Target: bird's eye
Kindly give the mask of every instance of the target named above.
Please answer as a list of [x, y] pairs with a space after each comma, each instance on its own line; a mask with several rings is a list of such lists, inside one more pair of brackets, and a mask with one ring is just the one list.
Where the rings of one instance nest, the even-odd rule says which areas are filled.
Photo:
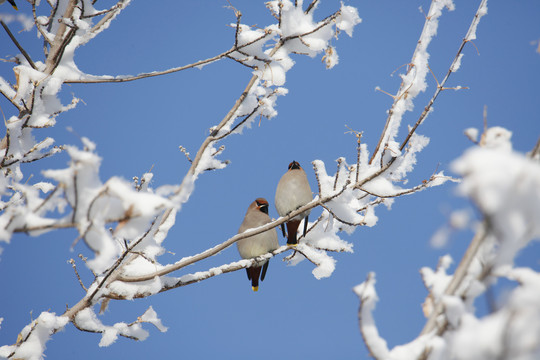
[[266, 214], [268, 214], [268, 204], [260, 204], [259, 207], [260, 211]]

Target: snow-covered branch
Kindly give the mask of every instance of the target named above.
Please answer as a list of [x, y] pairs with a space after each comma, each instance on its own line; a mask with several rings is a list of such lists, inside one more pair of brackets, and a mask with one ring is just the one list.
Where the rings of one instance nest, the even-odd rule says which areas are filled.
[[[388, 112], [388, 118], [378, 143], [370, 159], [370, 164], [379, 159], [382, 163], [386, 149], [395, 145], [394, 143], [403, 117], [406, 111], [413, 111], [413, 101], [421, 92], [425, 92], [427, 88], [426, 78], [430, 71], [428, 63], [429, 55], [427, 51], [429, 45], [437, 32], [440, 17], [444, 9], [454, 10], [454, 3], [450, 0], [433, 0], [428, 11], [423, 29], [414, 52], [406, 74], [402, 75], [402, 82], [398, 91], [393, 97], [394, 101]], [[437, 86], [431, 99], [424, 109], [414, 126], [410, 128], [408, 134], [399, 147], [400, 151], [406, 146], [418, 127], [426, 118], [430, 112], [437, 97], [442, 90], [446, 90], [445, 85], [451, 74], [458, 70], [463, 56], [462, 51], [466, 43], [476, 38], [476, 29], [482, 16], [487, 13], [487, 0], [480, 2], [479, 8], [445, 76], [441, 82], [437, 82]], [[460, 89], [464, 87], [459, 87], [451, 89]]]

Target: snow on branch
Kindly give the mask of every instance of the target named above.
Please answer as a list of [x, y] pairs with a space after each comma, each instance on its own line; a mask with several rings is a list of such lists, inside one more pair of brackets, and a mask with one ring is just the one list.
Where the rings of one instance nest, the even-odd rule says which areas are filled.
[[369, 350], [371, 355], [376, 359], [385, 359], [389, 358], [389, 350], [386, 341], [380, 337], [379, 333], [374, 321], [373, 314], [378, 298], [375, 288], [375, 273], [369, 273], [366, 281], [356, 286], [353, 290], [359, 298], [360, 304], [358, 314], [360, 329], [364, 342]]
[[[450, 10], [455, 9], [452, 0], [433, 0], [427, 15], [425, 23], [414, 53], [405, 75], [401, 75], [402, 81], [399, 91], [393, 97], [394, 101], [389, 111], [386, 123], [376, 148], [368, 162], [372, 163], [378, 159], [383, 163], [386, 148], [394, 143], [405, 111], [413, 111], [413, 100], [420, 92], [424, 92], [427, 88], [426, 77], [431, 70], [428, 64], [429, 55], [427, 48], [437, 32], [439, 19], [445, 7]], [[487, 12], [487, 0], [482, 0], [471, 24], [443, 80], [439, 83], [436, 78], [437, 86], [431, 99], [414, 125], [409, 128], [409, 132], [399, 147], [400, 151], [406, 146], [418, 127], [432, 111], [434, 102], [442, 90], [452, 89], [457, 90], [467, 88], [459, 86], [448, 89], [445, 85], [451, 74], [459, 69], [463, 56], [462, 51], [466, 43], [476, 38], [476, 30], [480, 20]]]
[[6, 358], [23, 359], [34, 359], [39, 358], [39, 354], [43, 354], [46, 348], [46, 343], [54, 333], [64, 328], [69, 321], [68, 317], [62, 316], [57, 316], [53, 313], [46, 312], [42, 312], [37, 319], [33, 320], [29, 325], [25, 326], [19, 334], [16, 343], [13, 345], [0, 346], [0, 357]]
[[414, 106], [413, 101], [418, 94], [425, 91], [427, 87], [426, 78], [429, 72], [429, 68], [428, 63], [429, 55], [427, 51], [429, 45], [437, 32], [439, 20], [445, 7], [452, 11], [454, 7], [452, 0], [432, 0], [424, 25], [411, 60], [407, 67], [407, 73], [401, 75], [402, 82], [396, 95], [393, 96], [394, 100], [391, 108], [388, 113], [388, 117], [382, 134], [374, 152], [370, 160], [370, 164], [378, 160], [382, 161], [382, 155], [384, 154], [386, 147], [394, 143], [403, 117], [406, 111], [412, 111]]
[[99, 320], [91, 308], [87, 308], [77, 313], [76, 318], [72, 321], [75, 327], [82, 331], [101, 333], [102, 337], [99, 346], [104, 347], [108, 346], [115, 342], [119, 336], [141, 341], [145, 340], [150, 334], [142, 328], [141, 323], [152, 323], [160, 332], [167, 332], [167, 327], [164, 326], [151, 306], [150, 306], [143, 315], [137, 318], [137, 320], [129, 324], [124, 323], [122, 322], [116, 323], [112, 326], [106, 326]]

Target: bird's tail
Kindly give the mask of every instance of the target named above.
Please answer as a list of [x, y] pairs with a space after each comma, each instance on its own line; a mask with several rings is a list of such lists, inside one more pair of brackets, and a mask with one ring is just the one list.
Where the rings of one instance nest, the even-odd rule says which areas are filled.
[[248, 273], [248, 277], [251, 281], [252, 283], [252, 290], [254, 291], [258, 291], [259, 283], [259, 279], [261, 271], [261, 267], [255, 267], [251, 267], [246, 269]]
[[287, 223], [287, 239], [288, 237], [287, 244], [290, 245], [295, 245], [298, 243], [297, 238], [297, 231], [300, 224], [301, 220], [292, 220]]

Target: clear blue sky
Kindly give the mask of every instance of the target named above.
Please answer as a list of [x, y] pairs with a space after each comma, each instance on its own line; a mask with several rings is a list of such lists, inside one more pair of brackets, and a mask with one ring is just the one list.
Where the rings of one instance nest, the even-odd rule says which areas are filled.
[[[378, 223], [374, 228], [359, 228], [345, 239], [354, 243], [354, 254], [336, 254], [337, 269], [329, 279], [316, 280], [311, 273], [313, 267], [307, 260], [295, 267], [286, 267], [281, 255], [271, 260], [268, 274], [258, 293], [253, 293], [243, 270], [138, 301], [112, 302], [101, 320], [109, 326], [118, 321], [132, 322], [151, 304], [169, 330], [162, 334], [149, 325], [151, 336], [143, 343], [121, 338], [108, 348], [98, 348], [100, 335], [81, 333], [70, 325], [47, 344], [47, 358], [165, 358], [356, 359], [369, 357], [357, 326], [358, 299], [350, 289], [364, 280], [368, 272], [376, 271], [380, 301], [374, 316], [391, 347], [414, 339], [425, 323], [420, 306], [426, 295], [419, 273], [421, 266], [435, 267], [439, 257], [449, 252], [458, 262], [473, 232], [456, 232], [443, 250], [429, 246], [430, 236], [447, 221], [451, 211], [466, 208], [477, 211], [471, 203], [456, 196], [455, 185], [449, 184], [396, 200], [391, 210], [377, 207]], [[341, 60], [335, 68], [327, 71], [319, 58], [295, 57], [296, 65], [287, 75], [288, 95], [278, 100], [278, 116], [225, 141], [224, 158], [232, 161], [226, 169], [202, 174], [189, 203], [184, 206], [164, 245], [171, 253], [161, 257], [164, 264], [217, 245], [236, 233], [249, 203], [259, 196], [270, 200], [270, 216], [277, 217], [273, 202], [276, 184], [290, 161], [299, 161], [307, 171], [313, 189], [317, 188], [310, 162], [320, 158], [334, 172], [336, 159], [344, 155], [351, 164], [356, 159], [355, 140], [344, 125], [365, 133], [363, 139], [372, 151], [382, 130], [392, 98], [374, 90], [376, 86], [395, 94], [400, 78], [392, 72], [409, 61], [425, 19], [417, 7], [429, 8], [429, 1], [346, 1], [358, 9], [363, 22], [357, 26], [352, 39], [343, 34], [334, 42]], [[155, 186], [179, 183], [189, 165], [177, 146], [182, 145], [194, 154], [211, 126], [217, 124], [229, 110], [251, 76], [249, 69], [227, 59], [202, 68], [124, 84], [68, 85], [62, 88], [66, 104], [73, 94], [85, 101], [60, 117], [57, 126], [39, 133], [54, 137], [58, 143], [81, 144], [77, 136], [65, 127], [96, 142], [98, 152], [103, 158], [101, 180], [117, 175], [129, 179], [153, 168]], [[530, 1], [513, 2], [493, 0], [488, 2], [488, 15], [481, 20], [474, 45], [466, 45], [460, 71], [452, 76], [447, 86], [467, 86], [469, 90], [443, 92], [419, 133], [432, 138], [409, 181], [411, 187], [428, 178], [436, 169], [449, 171], [449, 164], [472, 144], [462, 134], [467, 127], [482, 128], [482, 108], [487, 104], [489, 126], [504, 126], [513, 132], [514, 149], [525, 152], [533, 147], [540, 133], [539, 105], [540, 55], [536, 50], [540, 36], [540, 2]], [[133, 74], [183, 65], [224, 52], [233, 45], [235, 18], [226, 1], [134, 1], [107, 30], [76, 53], [75, 61], [83, 72], [100, 75]], [[67, 260], [88, 251], [82, 242], [69, 252], [76, 232], [68, 230], [33, 238], [17, 234], [0, 255], [0, 317], [5, 317], [0, 330], [0, 345], [15, 343], [18, 332], [42, 311], [61, 313], [84, 295]], [[431, 68], [439, 80], [444, 76], [476, 11], [478, 1], [455, 1], [456, 11], [443, 14], [438, 33], [429, 50]], [[265, 26], [274, 21], [261, 1], [230, 1], [243, 15], [243, 24]], [[239, 256], [234, 246], [217, 256], [184, 270], [191, 272], [238, 260]], [[414, 123], [436, 88], [432, 77], [427, 92], [415, 100], [416, 109], [405, 116], [404, 124]], [[41, 44], [33, 32], [16, 34], [35, 60], [41, 60]], [[40, 169], [65, 166], [66, 155], [27, 166], [25, 174], [39, 176]], [[527, 248], [518, 261], [539, 270], [538, 246]], [[327, 0], [317, 9], [316, 18], [321, 19], [339, 8], [339, 2]], [[3, 32], [0, 36], [1, 57], [18, 53]], [[0, 75], [13, 81], [10, 63], [0, 63]], [[2, 97], [0, 105], [6, 116], [14, 114], [11, 105]], [[92, 277], [78, 261], [84, 282], [88, 285]], [[19, 12], [30, 13], [29, 4], [19, 0]], [[479, 309], [483, 309], [485, 298], [479, 298]], [[1, 12], [12, 11], [5, 3]]]

